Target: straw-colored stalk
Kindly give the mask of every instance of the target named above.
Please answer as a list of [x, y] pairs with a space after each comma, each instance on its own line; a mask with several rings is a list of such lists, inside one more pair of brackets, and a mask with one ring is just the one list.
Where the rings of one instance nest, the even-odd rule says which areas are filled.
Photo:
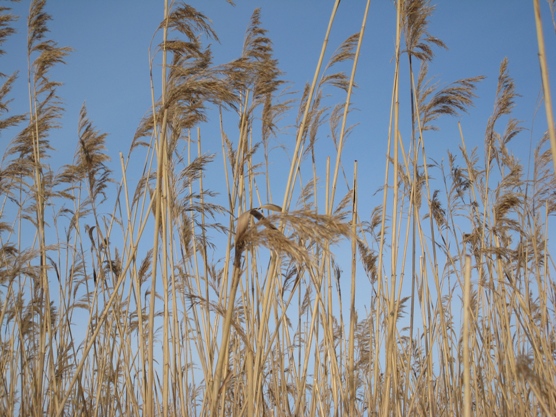
[[538, 46], [539, 63], [541, 71], [542, 83], [545, 107], [548, 129], [552, 152], [552, 156], [555, 174], [556, 172], [556, 129], [554, 125], [554, 120], [551, 95], [550, 80], [548, 69], [542, 24], [542, 20], [540, 8], [539, 0], [533, 0], [535, 18]]

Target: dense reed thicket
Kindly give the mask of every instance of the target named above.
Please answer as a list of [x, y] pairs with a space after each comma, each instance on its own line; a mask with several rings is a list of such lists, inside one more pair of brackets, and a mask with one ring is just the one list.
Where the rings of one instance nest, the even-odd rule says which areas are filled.
[[[165, 17], [159, 27], [162, 86], [153, 81], [151, 111], [142, 120], [117, 173], [109, 168], [105, 134], [97, 129], [83, 106], [77, 123], [79, 135], [74, 158], [56, 170], [48, 162], [56, 147], [49, 142], [51, 133], [60, 123], [63, 106], [58, 91], [62, 81], [52, 79], [52, 67], [62, 65], [72, 50], [49, 38], [45, 0], [32, 0], [28, 18], [29, 113], [15, 116], [10, 110], [11, 88], [18, 74], [2, 74], [0, 130], [20, 132], [10, 139], [0, 166], [0, 416], [32, 416], [256, 416], [535, 416], [556, 414], [556, 288], [549, 239], [549, 217], [556, 212], [556, 187], [549, 133], [537, 139], [532, 168], [513, 155], [509, 142], [523, 129], [511, 112], [518, 98], [507, 60], [501, 61], [493, 112], [485, 129], [483, 149], [468, 149], [464, 134], [442, 164], [428, 159], [425, 138], [439, 118], [457, 115], [472, 106], [479, 77], [458, 80], [440, 89], [428, 81], [427, 66], [444, 43], [428, 32], [434, 9], [428, 0], [397, 0], [397, 23], [388, 152], [380, 207], [359, 207], [359, 190], [356, 160], [353, 179], [345, 180], [342, 152], [350, 127], [348, 117], [370, 0], [358, 32], [343, 42], [328, 62], [324, 62], [327, 42], [340, 1], [335, 2], [319, 62], [299, 101], [283, 99], [284, 80], [258, 9], [253, 13], [240, 58], [223, 65], [213, 64], [210, 43], [218, 37], [208, 18], [187, 4], [166, 4]], [[284, 146], [290, 162], [287, 179], [271, 179], [272, 139], [279, 129], [281, 116], [297, 114], [294, 146]], [[221, 154], [204, 152], [201, 125], [220, 122]], [[401, 132], [399, 87], [401, 78], [410, 79], [409, 131]], [[315, 143], [325, 129], [326, 121], [337, 153], [326, 161], [315, 156]], [[206, 171], [221, 158], [225, 174], [221, 190], [205, 188]], [[7, 3], [0, 7], [0, 44], [13, 33], [14, 18]], [[331, 88], [346, 97], [332, 109], [324, 102]], [[355, 303], [361, 287], [370, 288], [366, 311]], [[134, 184], [127, 175], [132, 166], [142, 165], [142, 178]], [[223, 120], [233, 116], [238, 124], [232, 127]]]

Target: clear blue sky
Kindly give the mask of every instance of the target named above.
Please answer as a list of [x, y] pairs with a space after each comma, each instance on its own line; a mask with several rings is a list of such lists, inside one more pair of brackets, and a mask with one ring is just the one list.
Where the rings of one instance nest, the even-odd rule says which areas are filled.
[[[137, 124], [150, 105], [148, 50], [155, 30], [163, 15], [163, 1], [125, 0], [68, 1], [48, 1], [47, 9], [53, 18], [49, 25], [52, 38], [61, 46], [70, 46], [75, 50], [67, 59], [67, 65], [55, 67], [52, 78], [65, 83], [59, 92], [67, 107], [62, 130], [55, 133], [51, 143], [61, 154], [60, 164], [67, 163], [68, 151], [75, 146], [78, 113], [82, 104], [86, 101], [90, 117], [99, 130], [108, 133], [109, 150], [116, 164], [118, 150], [126, 154]], [[459, 1], [439, 0], [430, 24], [430, 33], [444, 41], [450, 50], [438, 50], [429, 71], [443, 86], [460, 78], [482, 75], [488, 76], [479, 86], [476, 107], [460, 118], [467, 139], [471, 145], [481, 146], [485, 124], [492, 110], [499, 64], [504, 57], [508, 57], [510, 74], [515, 79], [520, 97], [514, 113], [532, 133], [522, 132], [515, 145], [528, 150], [528, 139], [538, 140], [545, 128], [544, 108], [539, 108], [540, 81], [532, 1], [519, 0]], [[215, 63], [227, 62], [240, 56], [245, 30], [255, 7], [262, 7], [262, 25], [268, 30], [284, 75], [293, 90], [299, 91], [312, 77], [333, 2], [320, 0], [240, 1], [233, 7], [223, 0], [189, 2], [213, 21], [220, 43], [214, 43]], [[344, 160], [346, 169], [351, 171], [352, 159], [361, 158], [361, 152], [368, 152], [376, 161], [368, 165], [377, 169], [366, 174], [382, 180], [392, 79], [395, 14], [393, 1], [374, 0], [371, 6], [357, 79], [359, 87], [352, 98], [356, 111], [350, 115], [350, 122], [359, 124], [346, 146]], [[26, 17], [30, 1], [9, 4], [21, 18], [16, 26], [18, 33], [4, 45], [7, 52], [0, 60], [4, 74], [20, 69], [20, 80], [12, 94], [12, 109], [24, 111], [28, 108], [25, 76], [26, 66]], [[343, 1], [340, 6], [329, 47], [330, 53], [349, 35], [359, 30], [364, 1]], [[437, 142], [438, 158], [442, 157], [446, 149], [458, 145], [457, 118], [444, 118], [439, 122], [443, 130], [429, 138]], [[556, 86], [556, 36], [546, 1], [542, 0], [549, 65], [552, 72], [552, 85]], [[294, 133], [292, 128], [284, 130], [278, 140], [287, 143]], [[205, 137], [218, 120], [215, 113], [203, 130]], [[409, 102], [402, 89], [402, 108]], [[10, 138], [5, 133], [1, 139], [3, 148]], [[214, 152], [220, 149], [220, 140], [216, 136]], [[374, 191], [373, 183], [368, 182], [369, 191]], [[155, 67], [155, 81], [160, 78]]]

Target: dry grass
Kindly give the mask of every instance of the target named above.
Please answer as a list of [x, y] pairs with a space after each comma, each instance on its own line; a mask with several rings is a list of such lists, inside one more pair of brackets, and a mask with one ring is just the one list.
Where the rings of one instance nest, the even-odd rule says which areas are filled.
[[[556, 350], [554, 265], [548, 246], [548, 218], [556, 212], [555, 181], [548, 133], [537, 142], [531, 175], [512, 154], [510, 142], [523, 129], [511, 116], [517, 97], [507, 60], [501, 62], [493, 112], [486, 126], [483, 151], [467, 149], [463, 129], [459, 152], [447, 154], [448, 166], [428, 162], [424, 137], [437, 119], [463, 112], [472, 105], [479, 77], [465, 78], [440, 89], [428, 79], [427, 65], [443, 42], [427, 32], [434, 9], [427, 0], [408, 0], [396, 3], [397, 16], [394, 83], [382, 205], [372, 208], [360, 207], [356, 161], [352, 181], [345, 179], [342, 158], [368, 6], [359, 31], [339, 46], [326, 66], [324, 60], [339, 0], [335, 2], [312, 83], [305, 88], [296, 111], [293, 100], [280, 101], [284, 82], [258, 9], [252, 15], [241, 57], [225, 65], [213, 65], [209, 41], [218, 38], [207, 17], [188, 5], [165, 6], [165, 18], [158, 28], [162, 41], [155, 52], [163, 62], [161, 92], [153, 78], [151, 112], [141, 121], [127, 158], [120, 156], [121, 173], [111, 172], [104, 144], [106, 135], [97, 130], [82, 107], [74, 160], [55, 173], [49, 164], [50, 138], [63, 110], [51, 72], [72, 51], [47, 38], [50, 16], [44, 11], [45, 1], [34, 0], [30, 9], [28, 47], [29, 112], [23, 116], [9, 113], [10, 91], [17, 74], [2, 76], [0, 129], [20, 128], [5, 152], [0, 173], [1, 206], [0, 239], [0, 416], [35, 416], [198, 415], [351, 416], [532, 416], [556, 414]], [[225, 180], [219, 192], [226, 204], [202, 183], [215, 156], [204, 153], [200, 126], [214, 110], [237, 115], [237, 127], [220, 125]], [[271, 139], [278, 130], [280, 116], [297, 111], [296, 142], [288, 151], [291, 163], [280, 207], [269, 171]], [[410, 133], [402, 141], [399, 78], [410, 77]], [[315, 145], [327, 120], [337, 154], [324, 162], [315, 157]], [[355, 297], [366, 274], [371, 288], [368, 311], [358, 310]], [[0, 44], [13, 33], [10, 9], [0, 7]], [[146, 151], [142, 177], [135, 185], [127, 177], [132, 163], [137, 165], [140, 151]], [[345, 93], [345, 100], [330, 110], [323, 102], [331, 88]], [[349, 259], [337, 249], [342, 242], [351, 249]], [[336, 69], [339, 63], [352, 65], [350, 75]], [[408, 59], [408, 74], [402, 74], [401, 60]], [[324, 182], [325, 196], [318, 195], [318, 181]]]

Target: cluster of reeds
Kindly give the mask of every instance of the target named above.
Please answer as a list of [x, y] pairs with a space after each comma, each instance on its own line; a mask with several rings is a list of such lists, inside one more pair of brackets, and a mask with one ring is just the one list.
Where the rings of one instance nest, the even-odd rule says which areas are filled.
[[[477, 415], [532, 416], [556, 414], [556, 356], [554, 263], [549, 250], [548, 219], [556, 210], [555, 179], [548, 133], [538, 141], [530, 174], [511, 150], [510, 142], [522, 129], [511, 113], [517, 96], [507, 60], [501, 62], [493, 113], [486, 126], [483, 150], [467, 149], [463, 130], [459, 150], [447, 154], [447, 166], [427, 159], [426, 136], [438, 118], [458, 114], [471, 106], [480, 77], [458, 80], [441, 89], [428, 82], [427, 65], [443, 42], [427, 31], [433, 9], [428, 0], [396, 1], [397, 19], [391, 114], [382, 203], [376, 208], [358, 207], [359, 190], [356, 161], [352, 180], [341, 181], [351, 99], [370, 1], [366, 5], [360, 30], [343, 43], [325, 66], [328, 40], [340, 1], [335, 1], [314, 78], [304, 89], [298, 105], [294, 145], [285, 145], [290, 163], [285, 183], [270, 176], [274, 138], [282, 115], [295, 111], [295, 100], [280, 101], [284, 82], [258, 9], [253, 13], [240, 58], [221, 66], [213, 63], [209, 41], [218, 37], [206, 16], [186, 4], [167, 5], [158, 31], [162, 40], [155, 53], [162, 62], [162, 85], [153, 80], [151, 110], [138, 127], [128, 156], [120, 155], [121, 173], [109, 170], [104, 135], [95, 128], [83, 106], [78, 123], [79, 138], [73, 161], [55, 171], [48, 162], [57, 145], [49, 141], [64, 109], [50, 70], [72, 51], [47, 38], [49, 17], [43, 0], [32, 0], [28, 18], [29, 112], [22, 116], [9, 114], [10, 89], [18, 74], [2, 75], [0, 129], [21, 129], [6, 149], [0, 170], [0, 416], [114, 416], [265, 415], [434, 416]], [[203, 183], [216, 155], [204, 152], [200, 126], [207, 121], [219, 123], [225, 188], [209, 191]], [[315, 146], [328, 119], [336, 153], [325, 161], [315, 157]], [[0, 43], [13, 33], [9, 7], [0, 7]], [[330, 88], [342, 92], [346, 99], [329, 109], [323, 100]], [[411, 102], [403, 104], [399, 99], [400, 78], [409, 77]], [[128, 173], [140, 157], [145, 157], [140, 181], [130, 184]], [[411, 130], [402, 136], [399, 105], [408, 105]], [[356, 304], [356, 292], [370, 287], [366, 312]], [[335, 69], [352, 65], [348, 74]], [[338, 242], [345, 259], [338, 259]]]

